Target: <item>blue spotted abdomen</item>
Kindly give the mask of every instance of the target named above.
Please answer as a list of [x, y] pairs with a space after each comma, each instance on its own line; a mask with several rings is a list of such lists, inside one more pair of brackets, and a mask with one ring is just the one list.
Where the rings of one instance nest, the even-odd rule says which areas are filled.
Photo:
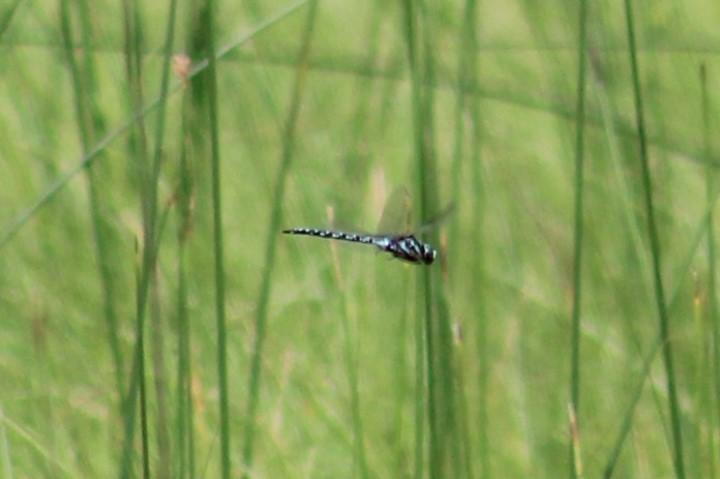
[[355, 233], [312, 228], [293, 228], [291, 229], [283, 230], [283, 233], [288, 234], [312, 236], [329, 239], [354, 242], [366, 244], [376, 244], [376, 238], [372, 236]]

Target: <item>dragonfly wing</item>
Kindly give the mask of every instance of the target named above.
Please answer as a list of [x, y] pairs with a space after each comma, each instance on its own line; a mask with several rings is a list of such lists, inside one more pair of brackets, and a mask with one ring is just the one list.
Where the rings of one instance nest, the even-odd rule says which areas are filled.
[[455, 204], [450, 202], [445, 208], [418, 227], [413, 232], [420, 233], [425, 232], [434, 228], [438, 226], [454, 213], [455, 209]]
[[383, 235], [396, 234], [410, 231], [411, 223], [411, 203], [409, 191], [404, 187], [399, 187], [394, 189], [386, 201], [377, 230], [378, 234]]

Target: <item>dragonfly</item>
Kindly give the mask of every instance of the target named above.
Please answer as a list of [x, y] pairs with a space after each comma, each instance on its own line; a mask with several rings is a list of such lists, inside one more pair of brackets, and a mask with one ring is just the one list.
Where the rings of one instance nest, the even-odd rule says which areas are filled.
[[[432, 245], [419, 239], [414, 233], [389, 233], [370, 234], [309, 227], [299, 227], [282, 230], [283, 234], [312, 236], [327, 239], [351, 242], [375, 246], [380, 251], [389, 253], [394, 257], [405, 262], [421, 265], [431, 265], [437, 258], [438, 252]], [[398, 203], [392, 200], [400, 196], [407, 196], [405, 189], [400, 192], [391, 195], [381, 221], [381, 225], [388, 223], [388, 211], [391, 206]], [[418, 231], [434, 226], [438, 221], [446, 216], [452, 209], [452, 204], [441, 213], [438, 218], [420, 227]]]

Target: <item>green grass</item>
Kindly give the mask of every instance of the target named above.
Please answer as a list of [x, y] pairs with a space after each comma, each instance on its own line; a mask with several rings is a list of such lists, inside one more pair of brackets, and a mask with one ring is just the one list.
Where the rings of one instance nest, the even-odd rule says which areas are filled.
[[658, 311], [659, 326], [666, 377], [671, 421], [674, 454], [673, 461], [676, 476], [680, 479], [685, 478], [685, 471], [683, 450], [684, 446], [682, 437], [680, 412], [678, 403], [672, 342], [670, 336], [670, 321], [665, 296], [661, 267], [661, 253], [653, 194], [652, 180], [650, 174], [647, 142], [645, 130], [644, 109], [641, 92], [635, 35], [634, 19], [631, 0], [625, 0], [625, 9], [633, 85], [633, 94], [637, 124], [643, 188], [653, 269], [653, 281]]
[[307, 21], [302, 37], [297, 69], [294, 80], [289, 109], [282, 133], [283, 140], [281, 158], [274, 187], [272, 207], [267, 235], [265, 255], [255, 326], [255, 339], [252, 354], [252, 365], [249, 372], [247, 408], [245, 419], [246, 424], [243, 451], [244, 468], [252, 469], [258, 406], [262, 373], [261, 369], [263, 358], [271, 291], [273, 280], [273, 270], [275, 266], [276, 246], [278, 235], [282, 228], [282, 205], [285, 200], [286, 183], [294, 155], [295, 137], [300, 109], [303, 99], [307, 70], [307, 60], [310, 50], [317, 8], [317, 1], [311, 0], [308, 7]]
[[[702, 399], [698, 401], [698, 407], [704, 409], [707, 423], [712, 424], [713, 410], [717, 413], [717, 409], [720, 405], [720, 381], [718, 381], [720, 368], [720, 324], [718, 324], [718, 308], [716, 290], [716, 282], [714, 218], [714, 202], [716, 188], [714, 184], [716, 175], [711, 166], [706, 168], [707, 227], [706, 238], [708, 269], [707, 294], [708, 312], [706, 321], [701, 318], [702, 324], [700, 331], [701, 337], [705, 338], [704, 354], [699, 381], [700, 385], [698, 394]], [[702, 138], [707, 158], [711, 152], [709, 111], [710, 105], [709, 93], [707, 85], [707, 66], [703, 63], [700, 70], [701, 90]], [[718, 438], [713, 435], [706, 426], [700, 426], [701, 455], [710, 458], [706, 466], [700, 468], [700, 473], [711, 476], [715, 474], [715, 464], [716, 448]], [[707, 377], [714, 377], [714, 388], [711, 381], [705, 381]]]
[[585, 137], [585, 123], [587, 52], [587, 26], [588, 8], [587, 1], [581, 0], [579, 10], [578, 26], [579, 34], [578, 38], [577, 113], [575, 150], [574, 235], [573, 280], [571, 350], [570, 402], [569, 409], [570, 449], [570, 470], [573, 478], [582, 477], [582, 456], [580, 448], [580, 427], [579, 423], [581, 375], [580, 370], [580, 349], [582, 282], [582, 264], [584, 211], [583, 210], [584, 189]]
[[[720, 11], [711, 1], [597, 3], [475, 2], [317, 2], [70, 2], [9, 2], [0, 11], [0, 164], [0, 325], [0, 470], [3, 477], [425, 477], [429, 478], [550, 477], [716, 477], [720, 472], [720, 327], [717, 316], [714, 209], [718, 195], [714, 85], [720, 41], [715, 28]], [[442, 251], [433, 267], [413, 267], [355, 247], [278, 234], [286, 226], [325, 226], [331, 210], [340, 224], [372, 231], [390, 191], [403, 184], [411, 190], [418, 223], [453, 202], [455, 214], [423, 236]]]

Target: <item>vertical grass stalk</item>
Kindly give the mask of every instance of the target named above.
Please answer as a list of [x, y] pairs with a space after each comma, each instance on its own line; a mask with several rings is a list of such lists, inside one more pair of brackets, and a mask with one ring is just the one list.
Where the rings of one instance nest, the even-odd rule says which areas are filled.
[[[418, 303], [416, 333], [416, 389], [417, 400], [415, 406], [416, 429], [415, 464], [416, 477], [424, 476], [423, 468], [424, 460], [423, 455], [424, 443], [423, 439], [424, 421], [421, 411], [423, 407], [427, 407], [427, 414], [429, 430], [429, 457], [430, 477], [434, 479], [439, 476], [439, 465], [440, 461], [437, 444], [438, 440], [436, 414], [435, 377], [433, 346], [431, 339], [432, 335], [432, 303], [430, 278], [419, 271], [417, 278]], [[423, 127], [420, 73], [418, 64], [417, 43], [417, 23], [413, 0], [403, 0], [404, 29], [411, 82], [415, 152], [421, 165], [423, 163], [420, 157], [426, 153], [423, 144]], [[421, 217], [427, 214], [422, 173], [422, 166], [420, 165], [418, 186], [421, 193]], [[423, 377], [418, 374], [424, 369], [427, 384], [423, 384]], [[425, 391], [426, 401], [420, 401]], [[424, 311], [424, 321], [422, 317], [420, 311]], [[419, 338], [425, 338], [424, 342]]]
[[193, 421], [193, 408], [191, 392], [191, 356], [189, 328], [186, 269], [186, 236], [184, 232], [180, 232], [178, 248], [178, 289], [177, 293], [178, 323], [178, 356], [177, 387], [177, 412], [176, 419], [177, 437], [176, 441], [177, 469], [177, 477], [183, 478], [188, 477], [195, 477]]
[[[437, 478], [447, 474], [457, 477], [463, 473], [461, 446], [456, 414], [454, 374], [452, 364], [452, 336], [448, 307], [437, 275], [433, 276], [431, 267], [418, 270], [419, 287], [418, 292], [419, 310], [424, 312], [418, 316], [418, 321], [422, 320], [425, 340], [425, 355], [427, 403], [427, 413], [429, 429], [429, 469], [431, 478]], [[437, 204], [437, 181], [433, 137], [433, 91], [429, 86], [435, 82], [435, 71], [430, 23], [426, 5], [421, 1], [405, 0], [403, 4], [404, 16], [404, 30], [411, 81], [414, 145], [416, 159], [417, 188], [420, 200], [420, 218], [427, 218], [431, 212], [431, 207]], [[433, 236], [437, 243], [437, 231]]]
[[[352, 340], [352, 336], [346, 291], [337, 251], [337, 245], [333, 241], [330, 244], [337, 288], [337, 294], [339, 298], [339, 311], [344, 337], [344, 348], [350, 394], [350, 405], [354, 436], [353, 477], [358, 470], [361, 479], [368, 479], [368, 469], [365, 451], [362, 417], [360, 413], [360, 397], [358, 383], [358, 373], [356, 349]], [[333, 210], [329, 209], [328, 224], [334, 224]]]
[[[464, 471], [462, 460], [460, 433], [457, 422], [457, 404], [455, 394], [455, 374], [453, 360], [453, 336], [448, 302], [445, 297], [441, 274], [433, 274], [432, 268], [423, 268], [421, 272], [426, 282], [425, 306], [427, 314], [424, 320], [428, 323], [435, 323], [436, 328], [432, 336], [428, 336], [428, 340], [436, 342], [435, 351], [437, 387], [438, 453], [440, 459], [439, 474], [460, 478]], [[417, 9], [421, 35], [417, 38], [422, 40], [423, 85], [422, 91], [422, 147], [425, 152], [417, 157], [418, 180], [422, 205], [421, 210], [421, 217], [425, 219], [431, 216], [438, 204], [438, 181], [434, 135], [435, 130], [434, 117], [434, 97], [436, 80], [433, 28], [433, 16], [429, 9], [431, 4], [420, 0]], [[440, 244], [438, 230], [436, 229], [428, 235], [434, 244]], [[439, 266], [443, 266], [442, 257]], [[426, 332], [432, 330], [426, 327]]]
[[[479, 339], [480, 385], [478, 408], [480, 421], [476, 426], [480, 431], [480, 462], [481, 477], [488, 478], [489, 474], [487, 449], [486, 394], [484, 384], [486, 365], [486, 354], [484, 341], [485, 331], [484, 299], [481, 293], [484, 282], [482, 273], [483, 237], [481, 225], [483, 215], [482, 194], [483, 190], [479, 150], [480, 146], [479, 113], [475, 96], [469, 96], [468, 92], [476, 86], [477, 24], [477, 0], [466, 0], [463, 12], [463, 26], [459, 35], [460, 50], [458, 61], [455, 114], [455, 142], [453, 155], [452, 180], [452, 192], [455, 204], [460, 205], [462, 196], [462, 171], [464, 154], [465, 130], [465, 116], [469, 113], [471, 128], [469, 161], [470, 170], [473, 177], [474, 229], [473, 268], [476, 288], [474, 304], [477, 308], [476, 321], [476, 333]], [[464, 446], [463, 455], [466, 477], [473, 478], [475, 465], [470, 428], [471, 421], [467, 403], [463, 370], [464, 362], [462, 332], [457, 341], [456, 368], [455, 372], [460, 416], [458, 420]], [[460, 214], [454, 216], [448, 248], [448, 256], [458, 259], [460, 248], [459, 236], [460, 230]]]
[[303, 97], [308, 66], [308, 62], [317, 11], [317, 0], [311, 0], [309, 4], [297, 65], [289, 109], [283, 132], [282, 156], [276, 179], [267, 239], [263, 272], [261, 282], [255, 325], [255, 333], [248, 387], [249, 394], [246, 409], [243, 454], [244, 479], [248, 477], [248, 471], [252, 469], [253, 459], [262, 361], [269, 302], [272, 284], [272, 274], [275, 261], [276, 243], [282, 220], [282, 207], [287, 177], [293, 158], [297, 121]]
[[[120, 477], [125, 478], [131, 476], [132, 464], [132, 452], [135, 424], [136, 399], [139, 391], [142, 403], [144, 396], [144, 344], [140, 308], [138, 303], [136, 309], [136, 339], [128, 391], [123, 402], [124, 428], [124, 437], [120, 461]], [[139, 111], [143, 103], [142, 41], [141, 16], [137, 3], [133, 0], [123, 0], [123, 22], [125, 42], [125, 63], [128, 86], [128, 98], [131, 112]], [[144, 226], [147, 217], [145, 210], [146, 171], [148, 162], [147, 153], [147, 141], [144, 117], [140, 117], [132, 126], [128, 140], [128, 156], [133, 159], [134, 177], [138, 180], [143, 222]], [[143, 403], [141, 407], [141, 417], [143, 441], [143, 451], [147, 450], [146, 443], [147, 435], [145, 407]], [[145, 474], [149, 474], [147, 454], [143, 454], [143, 469]], [[139, 289], [136, 289], [136, 302], [140, 299]], [[136, 269], [136, 282], [141, 273]]]
[[211, 173], [212, 212], [213, 222], [213, 240], [215, 283], [215, 305], [217, 336], [217, 364], [219, 395], [220, 436], [221, 478], [229, 479], [231, 475], [230, 440], [230, 426], [227, 371], [227, 349], [225, 303], [224, 249], [222, 223], [221, 183], [217, 84], [214, 23], [215, 19], [215, 0], [208, 0], [206, 4], [207, 10], [205, 20], [204, 31], [206, 35], [206, 55], [208, 62], [206, 82], [210, 137]]
[[[710, 138], [710, 100], [707, 85], [707, 70], [705, 64], [701, 65], [701, 103], [703, 134], [703, 147], [706, 164], [706, 203], [707, 215], [706, 219], [707, 237], [708, 284], [708, 302], [709, 306], [708, 317], [712, 333], [711, 338], [712, 364], [710, 370], [714, 381], [714, 393], [710, 403], [715, 402], [716, 421], [720, 421], [720, 327], [718, 315], [718, 302], [716, 290], [716, 266], [715, 235], [713, 226], [715, 197], [717, 188], [715, 187], [716, 175], [713, 166], [710, 161], [712, 150]], [[713, 472], [715, 467], [713, 453], [715, 447], [714, 434], [710, 432], [709, 445], [711, 450], [710, 469]], [[713, 427], [709, 426], [710, 431], [714, 431]]]
[[587, 0], [580, 0], [579, 11], [578, 71], [577, 87], [575, 165], [575, 201], [574, 226], [573, 290], [571, 325], [571, 360], [570, 397], [571, 417], [575, 418], [575, 426], [570, 429], [576, 434], [570, 434], [570, 463], [571, 477], [576, 478], [580, 477], [580, 452], [575, 448], [579, 442], [580, 422], [579, 418], [580, 386], [580, 343], [581, 321], [581, 290], [582, 268], [583, 222], [584, 170], [584, 142], [585, 120], [586, 86], [587, 18]]
[[[153, 321], [153, 350], [153, 362], [156, 391], [157, 411], [158, 476], [169, 478], [171, 474], [170, 466], [172, 462], [170, 455], [169, 430], [166, 398], [167, 394], [166, 375], [164, 364], [163, 335], [160, 306], [158, 295], [157, 274], [156, 262], [157, 256], [157, 250], [150, 270], [153, 299], [153, 305], [151, 317]], [[162, 161], [162, 154], [164, 142], [167, 98], [170, 84], [170, 67], [173, 51], [177, 5], [177, 0], [169, 0], [164, 47], [160, 92], [160, 102], [155, 133], [154, 156], [152, 164], [152, 172], [153, 195], [152, 199], [157, 205], [157, 187]], [[161, 221], [155, 232], [154, 247], [159, 248], [163, 222]]]
[[156, 267], [154, 271], [150, 286], [150, 314], [152, 367], [155, 390], [155, 432], [157, 452], [155, 462], [156, 475], [161, 479], [169, 479], [171, 475], [171, 456], [168, 417], [168, 395], [164, 337], [163, 314], [161, 303], [160, 290], [158, 284], [158, 272]]
[[[150, 479], [149, 450], [149, 439], [145, 366], [145, 338], [144, 325], [145, 313], [150, 277], [143, 273], [151, 261], [148, 253], [149, 249], [146, 242], [143, 247], [143, 256], [142, 263], [136, 269], [136, 330], [135, 363], [138, 367], [133, 371], [136, 375], [139, 394], [142, 456], [143, 479]], [[128, 395], [128, 401], [135, 402], [135, 396], [131, 390]], [[146, 232], [145, 239], [149, 239], [149, 233]], [[134, 413], [129, 419], [134, 420]]]
[[[82, 71], [74, 47], [70, 7], [67, 0], [60, 0], [60, 19], [63, 44], [72, 81], [76, 121], [84, 156], [88, 154], [96, 138], [100, 136], [104, 127], [104, 119], [95, 101], [94, 63], [89, 43], [91, 39], [90, 27], [87, 23], [83, 27], [83, 36], [85, 60]], [[115, 302], [116, 295], [111, 266], [111, 257], [108, 228], [102, 217], [98, 181], [96, 174], [88, 162], [83, 166], [88, 188], [88, 199], [96, 257], [102, 293], [103, 312], [107, 326], [108, 340], [113, 360], [118, 401], [122, 398], [122, 382], [123, 361], [119, 338]], [[82, 1], [79, 7], [88, 7]], [[82, 15], [88, 24], [88, 15]]]
[[[137, 273], [136, 306], [136, 340], [131, 379], [124, 405], [125, 425], [125, 436], [121, 461], [121, 477], [131, 476], [131, 453], [134, 432], [133, 421], [137, 394], [139, 391], [143, 477], [150, 477], [148, 412], [145, 367], [145, 320], [148, 297], [156, 272], [157, 257], [159, 253], [159, 231], [157, 219], [157, 199], [161, 162], [161, 155], [164, 137], [165, 107], [169, 89], [169, 68], [174, 32], [175, 8], [175, 0], [170, 0], [164, 59], [158, 104], [159, 108], [155, 133], [155, 150], [152, 162], [147, 159], [144, 122], [139, 122], [135, 137], [136, 144], [131, 140], [130, 149], [137, 148], [137, 172], [141, 203], [141, 211], [143, 228], [142, 257]], [[142, 36], [139, 30], [141, 22], [139, 6], [132, 1], [125, 4], [125, 20], [127, 71], [131, 94], [131, 102], [135, 111], [139, 110], [142, 104]], [[161, 423], [159, 427], [164, 429], [168, 426]]]
[[[474, 102], [474, 97], [469, 97], [468, 93], [474, 85], [476, 63], [475, 58], [477, 51], [477, 43], [475, 32], [477, 28], [476, 22], [477, 0], [466, 0], [462, 14], [463, 25], [458, 35], [458, 41], [460, 45], [458, 56], [455, 93], [454, 121], [455, 125], [451, 179], [452, 183], [451, 190], [455, 204], [459, 206], [461, 201], [463, 159], [465, 155], [464, 149], [465, 137], [465, 116], [468, 109], [472, 113], [473, 109], [469, 104]], [[460, 214], [455, 214], [452, 223], [451, 236], [449, 240], [448, 254], [449, 258], [460, 258], [457, 246], [460, 221]]]
[[[414, 339], [415, 353], [414, 357], [415, 365], [415, 387], [414, 418], [415, 427], [414, 432], [414, 477], [425, 477], [425, 439], [427, 420], [426, 422], [425, 411], [428, 406], [427, 393], [425, 382], [427, 376], [425, 359], [426, 355], [425, 330], [420, 311], [422, 311], [420, 302], [418, 300], [415, 313], [416, 317], [414, 323]], [[420, 290], [421, 278], [416, 274], [416, 283], [415, 287], [416, 291]]]
[[177, 328], [178, 334], [177, 411], [176, 421], [177, 433], [177, 477], [195, 477], [193, 408], [191, 386], [192, 370], [188, 307], [187, 278], [187, 248], [192, 228], [192, 212], [193, 180], [187, 144], [192, 142], [192, 135], [188, 130], [188, 117], [193, 111], [187, 95], [183, 99], [182, 128], [180, 151], [179, 182], [177, 190], [178, 230], [177, 234], [178, 244], [178, 255]]
[[[478, 392], [479, 396], [478, 411], [479, 453], [480, 477], [487, 479], [491, 477], [489, 454], [488, 423], [487, 405], [488, 401], [488, 380], [489, 370], [487, 333], [488, 323], [485, 306], [485, 298], [482, 293], [485, 285], [485, 233], [484, 226], [486, 196], [481, 154], [482, 138], [482, 129], [478, 95], [474, 94], [470, 96], [469, 111], [471, 127], [470, 156], [471, 176], [473, 188], [473, 236], [475, 243], [473, 250], [473, 263], [475, 291], [475, 306], [477, 353], [479, 364]], [[477, 8], [475, 0], [468, 0], [465, 16], [468, 33], [468, 49], [467, 81], [465, 88], [471, 91], [478, 91], [479, 85], [476, 57], [478, 53], [477, 39], [475, 35], [477, 28]], [[466, 440], [471, 443], [469, 436]]]
[[[208, 131], [207, 67], [201, 70], [197, 67], [206, 61], [209, 65], [209, 59], [201, 60], [206, 56], [208, 35], [204, 34], [208, 22], [205, 18], [208, 14], [206, 0], [193, 0], [188, 3], [186, 15], [186, 47], [189, 58], [195, 66], [182, 81], [188, 87], [183, 99], [181, 151], [178, 196], [179, 229], [178, 268], [178, 356], [178, 446], [179, 451], [178, 476], [192, 478], [196, 477], [197, 470], [195, 450], [194, 405], [192, 393], [192, 355], [187, 286], [189, 238], [193, 229], [198, 228], [206, 232], [209, 228], [207, 214], [199, 214], [195, 219], [192, 214], [195, 202], [204, 212], [207, 208], [201, 202], [211, 195], [207, 193], [206, 171], [199, 165], [204, 165], [209, 151], [207, 135], [202, 132]], [[198, 72], [197, 77], [192, 71]]]
[[683, 458], [683, 443], [681, 429], [681, 419], [678, 401], [671, 340], [669, 315], [666, 307], [661, 269], [661, 254], [653, 201], [652, 186], [645, 128], [644, 115], [634, 28], [634, 21], [631, 0], [624, 0], [625, 11], [633, 87], [633, 93], [639, 142], [644, 199], [647, 217], [653, 269], [653, 275], [658, 313], [659, 329], [662, 340], [662, 349], [666, 375], [672, 431], [674, 456], [673, 463], [677, 479], [685, 479], [685, 470]]

